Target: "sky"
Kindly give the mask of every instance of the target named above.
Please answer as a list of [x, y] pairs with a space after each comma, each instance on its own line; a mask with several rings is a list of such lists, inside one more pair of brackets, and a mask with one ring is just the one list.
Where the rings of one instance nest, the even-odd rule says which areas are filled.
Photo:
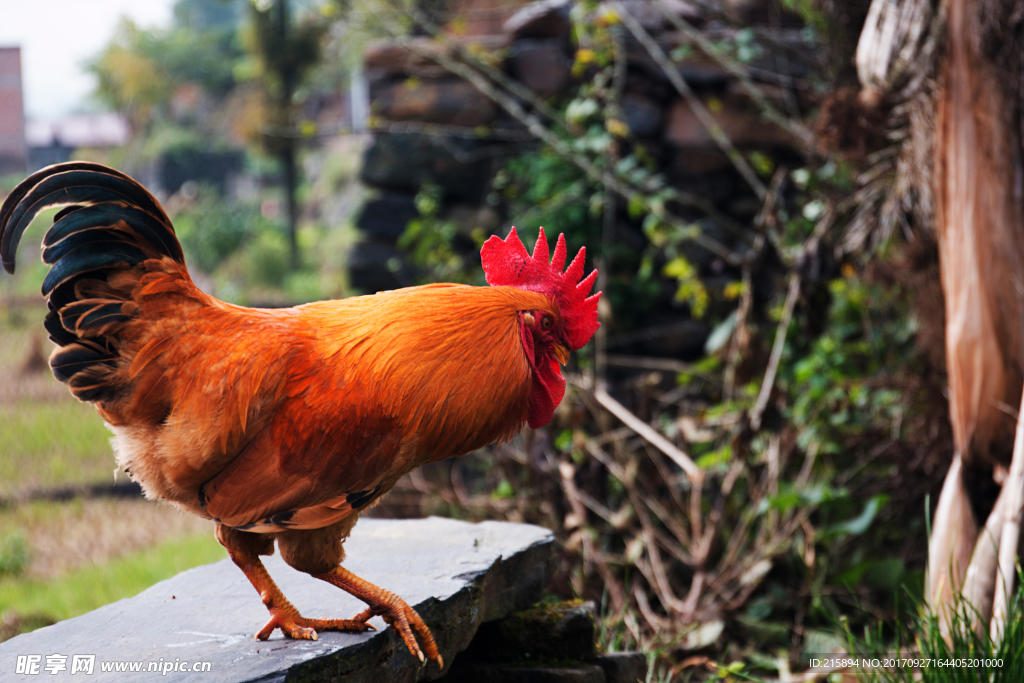
[[84, 64], [100, 52], [112, 37], [121, 17], [126, 15], [142, 28], [167, 27], [171, 22], [171, 11], [175, 0], [0, 0], [0, 46], [22, 46], [22, 76], [27, 118], [48, 120], [89, 107], [89, 96], [95, 88], [95, 78], [85, 70]]

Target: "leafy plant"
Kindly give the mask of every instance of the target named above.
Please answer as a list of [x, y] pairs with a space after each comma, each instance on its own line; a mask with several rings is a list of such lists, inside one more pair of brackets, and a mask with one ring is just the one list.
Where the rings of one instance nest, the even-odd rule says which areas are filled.
[[426, 182], [416, 196], [415, 202], [419, 217], [412, 220], [398, 241], [398, 246], [407, 252], [408, 261], [422, 271], [421, 278], [423, 282], [455, 282], [483, 284], [478, 261], [475, 268], [470, 268], [471, 260], [467, 261], [463, 255], [471, 250], [478, 250], [486, 236], [482, 230], [476, 229], [471, 240], [460, 234], [456, 222], [439, 217], [442, 204], [442, 188]]
[[0, 537], [0, 577], [9, 576], [20, 576], [27, 567], [30, 561], [30, 552], [26, 538], [20, 531]]
[[230, 207], [213, 186], [205, 185], [193, 186], [190, 193], [195, 198], [173, 216], [175, 230], [185, 252], [188, 263], [207, 273], [211, 273], [240, 247], [247, 236], [255, 238], [274, 227], [263, 218], [255, 207]]
[[1008, 683], [1024, 680], [1024, 577], [1018, 570], [1017, 589], [1010, 602], [1007, 622], [1001, 639], [994, 640], [987, 624], [978, 624], [973, 608], [958, 595], [952, 606], [948, 626], [921, 601], [912, 599], [914, 616], [906, 623], [880, 624], [873, 628], [865, 628], [860, 638], [847, 626], [846, 635], [850, 656], [863, 664], [857, 670], [860, 679], [869, 683], [951, 683], [985, 681], [989, 683]]

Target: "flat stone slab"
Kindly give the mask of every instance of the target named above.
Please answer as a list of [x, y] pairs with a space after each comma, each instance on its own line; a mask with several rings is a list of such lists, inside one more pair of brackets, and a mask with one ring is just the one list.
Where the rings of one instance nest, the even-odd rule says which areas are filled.
[[[369, 621], [380, 631], [357, 634], [321, 632], [318, 641], [290, 640], [276, 631], [268, 641], [254, 641], [254, 634], [267, 622], [268, 614], [251, 584], [229, 559], [183, 572], [138, 594], [81, 616], [0, 643], [0, 681], [106, 681], [163, 680], [181, 682], [373, 681], [378, 682], [432, 680], [443, 675], [434, 663], [420, 664], [379, 617]], [[418, 611], [433, 633], [447, 668], [469, 643], [480, 624], [529, 606], [539, 599], [552, 574], [556, 547], [552, 532], [535, 526], [500, 522], [469, 523], [434, 517], [421, 520], [362, 519], [346, 543], [346, 569], [401, 596]], [[305, 617], [350, 618], [366, 608], [362, 602], [339, 589], [290, 568], [276, 555], [263, 559], [277, 584]], [[95, 655], [92, 674], [73, 671], [77, 655]], [[50, 660], [67, 668], [51, 673], [47, 666]], [[38, 673], [32, 673], [32, 655], [38, 655]], [[123, 663], [121, 671], [103, 669]]]

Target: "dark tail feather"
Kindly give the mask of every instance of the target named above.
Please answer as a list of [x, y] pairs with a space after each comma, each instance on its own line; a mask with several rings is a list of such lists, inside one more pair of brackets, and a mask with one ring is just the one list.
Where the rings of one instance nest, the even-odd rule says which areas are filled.
[[167, 215], [152, 195], [127, 175], [104, 166], [87, 162], [70, 162], [45, 168], [26, 179], [10, 194], [0, 209], [0, 257], [7, 272], [14, 273], [16, 252], [25, 230], [40, 211], [54, 206], [69, 205], [55, 215], [54, 222], [43, 238], [42, 260], [51, 266], [42, 286], [50, 311], [44, 324], [52, 340], [61, 347], [50, 359], [55, 378], [69, 385], [74, 395], [85, 401], [106, 401], [117, 397], [118, 382], [114, 378], [118, 364], [118, 331], [139, 311], [130, 292], [107, 281], [112, 274], [151, 259], [168, 258], [184, 265], [184, 256]]
[[70, 162], [45, 168], [26, 179], [10, 194], [0, 209], [0, 256], [7, 272], [14, 273], [16, 251], [24, 231], [39, 212], [50, 207], [64, 205], [78, 205], [58, 214], [45, 242], [49, 245], [94, 228], [115, 228], [124, 226], [126, 234], [121, 241], [133, 243], [154, 257], [167, 256], [183, 264], [184, 258], [169, 219], [153, 196], [134, 180], [122, 173], [101, 165], [85, 162]]

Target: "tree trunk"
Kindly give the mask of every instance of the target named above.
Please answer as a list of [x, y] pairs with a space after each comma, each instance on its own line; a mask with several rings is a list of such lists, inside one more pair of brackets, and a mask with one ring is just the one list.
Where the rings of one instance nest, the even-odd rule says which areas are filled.
[[936, 221], [946, 313], [946, 345], [951, 419], [956, 447], [969, 465], [1008, 463], [1012, 445], [1016, 411], [1024, 381], [1024, 233], [1022, 205], [1022, 170], [1017, 107], [1012, 89], [1006, 87], [1008, 77], [1019, 80], [1022, 74], [1002, 74], [989, 56], [981, 53], [978, 24], [979, 0], [950, 0], [947, 51], [937, 103], [937, 131], [935, 139], [935, 175]]
[[[1021, 79], [1020, 61], [1002, 56], [995, 44], [1003, 42], [1010, 48], [1015, 40], [993, 40], [1003, 31], [1012, 32], [1010, 3], [985, 0], [948, 0], [947, 48], [936, 99], [936, 126], [933, 151], [935, 214], [946, 315], [946, 349], [951, 424], [959, 463], [985, 471], [1008, 464], [1013, 446], [1015, 419], [1024, 381], [1024, 239], [1019, 94], [1013, 85]], [[997, 546], [992, 540], [1019, 519], [1018, 511], [994, 511], [976, 548], [977, 524], [972, 513], [969, 493], [963, 485], [963, 469], [955, 465], [950, 471], [937, 510], [959, 510], [953, 517], [940, 519], [938, 511], [930, 545], [927, 598], [946, 620], [955, 593], [962, 589], [969, 568], [972, 576], [965, 594], [984, 623], [992, 601]]]
[[296, 199], [297, 183], [297, 167], [294, 141], [292, 143], [284, 146], [279, 156], [283, 172], [283, 177], [290, 256], [290, 266], [292, 270], [297, 270], [300, 265], [300, 257], [297, 236], [298, 208]]
[[[926, 598], [948, 625], [949, 609], [969, 576], [964, 594], [976, 610], [980, 629], [996, 597], [995, 612], [1004, 608], [1010, 585], [996, 582], [996, 567], [1014, 554], [1021, 516], [1008, 495], [1000, 496], [1000, 505], [972, 494], [967, 481], [979, 482], [978, 476], [1006, 475], [1005, 467], [1014, 457], [1012, 491], [1024, 486], [1024, 431], [1014, 454], [1014, 434], [1024, 381], [1024, 172], [1021, 145], [1021, 104], [1024, 99], [1024, 0], [873, 0], [855, 55], [864, 103], [887, 103], [891, 126], [903, 121], [910, 129], [890, 193], [904, 206], [914, 201], [906, 187], [916, 186], [919, 218], [933, 221], [938, 244], [945, 313], [945, 343], [951, 422], [956, 452], [936, 507], [929, 552]], [[984, 532], [979, 535], [977, 514], [988, 515]]]
[[[300, 263], [300, 259], [297, 238], [298, 209], [296, 201], [296, 194], [298, 181], [296, 159], [296, 143], [294, 138], [284, 134], [279, 141], [280, 148], [279, 159], [282, 166], [290, 256], [290, 266], [292, 270], [298, 270]], [[282, 66], [279, 76], [280, 80], [279, 109], [283, 116], [287, 117], [292, 108], [292, 102], [296, 87], [297, 75], [293, 64], [286, 61]], [[288, 0], [276, 0], [277, 25], [281, 44], [287, 46], [289, 26]], [[290, 127], [291, 121], [286, 119], [284, 127]]]

